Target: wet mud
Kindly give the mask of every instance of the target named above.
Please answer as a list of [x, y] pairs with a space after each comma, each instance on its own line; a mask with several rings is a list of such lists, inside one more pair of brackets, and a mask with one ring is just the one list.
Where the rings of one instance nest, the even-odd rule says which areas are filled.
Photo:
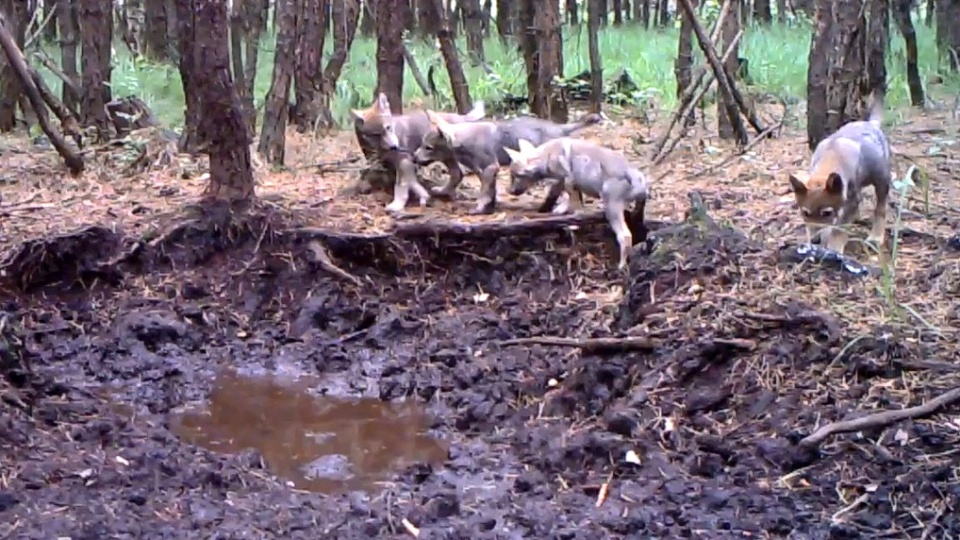
[[[425, 240], [403, 266], [396, 254], [359, 251], [353, 261], [337, 249], [338, 262], [363, 284], [358, 287], [309, 265], [290, 264], [285, 247], [257, 241], [177, 270], [148, 271], [84, 291], [60, 289], [6, 296], [0, 399], [0, 533], [9, 538], [409, 538], [403, 519], [420, 528], [420, 538], [868, 538], [960, 535], [960, 514], [945, 510], [960, 499], [956, 465], [957, 431], [922, 421], [907, 421], [890, 429], [839, 436], [819, 450], [798, 450], [797, 441], [820, 424], [852, 413], [860, 397], [903, 375], [899, 360], [932, 354], [923, 344], [868, 337], [851, 346], [844, 323], [794, 297], [759, 296], [758, 268], [777, 268], [777, 253], [728, 229], [694, 225], [656, 232], [636, 253], [626, 274], [613, 271], [613, 243], [604, 230], [444, 244]], [[535, 336], [602, 337], [628, 332], [655, 340], [648, 350], [582, 353], [577, 348], [502, 342]], [[840, 351], [847, 366], [844, 384], [827, 384]], [[352, 465], [373, 473], [354, 484], [344, 476]], [[408, 403], [411, 409], [371, 406], [361, 399]], [[341, 446], [321, 448], [329, 432], [347, 440]], [[312, 484], [304, 470], [327, 480]], [[293, 387], [276, 382], [299, 377]]]

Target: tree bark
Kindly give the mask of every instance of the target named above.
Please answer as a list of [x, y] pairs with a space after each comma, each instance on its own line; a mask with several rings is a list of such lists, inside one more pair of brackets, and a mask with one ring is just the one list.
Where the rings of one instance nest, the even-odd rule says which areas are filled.
[[[76, 10], [71, 0], [57, 0], [57, 12], [58, 31], [61, 42], [61, 68], [64, 74], [73, 81], [80, 81], [77, 70], [78, 60], [77, 48], [79, 36], [79, 27]], [[80, 96], [71, 85], [63, 84], [61, 96], [65, 106], [74, 111], [79, 111]]]
[[598, 114], [601, 113], [604, 99], [603, 90], [603, 74], [602, 59], [599, 46], [599, 30], [600, 0], [588, 0], [588, 43], [591, 77], [591, 111]]
[[776, 0], [777, 10], [777, 19], [780, 24], [785, 24], [787, 21], [787, 0]]
[[925, 97], [924, 90], [918, 67], [918, 49], [916, 32], [912, 20], [910, 11], [911, 5], [911, 0], [893, 0], [892, 8], [894, 20], [905, 41], [906, 57], [906, 71], [912, 106], [923, 108], [925, 104]]
[[[228, 17], [226, 3], [222, 0], [177, 0], [178, 18], [181, 31], [181, 73], [188, 72], [190, 76], [184, 79], [184, 92], [195, 94], [199, 117], [198, 137], [205, 142], [210, 165], [210, 178], [204, 196], [234, 202], [248, 202], [255, 196], [250, 151], [250, 134], [246, 128], [240, 101], [231, 77], [228, 44]], [[193, 89], [188, 89], [187, 84], [193, 84]]]
[[145, 0], [144, 7], [144, 56], [156, 62], [165, 62], [170, 60], [168, 48], [168, 28], [167, 5], [165, 0]]
[[887, 89], [886, 55], [889, 42], [889, 7], [888, 0], [866, 0], [868, 11], [866, 39], [865, 45], [866, 49], [866, 75], [865, 86], [862, 90], [862, 95], [868, 95], [875, 91], [885, 96]]
[[322, 62], [322, 54], [326, 38], [326, 31], [329, 24], [329, 0], [301, 0], [301, 8], [298, 27], [296, 53], [297, 64], [294, 77], [295, 101], [292, 121], [301, 133], [311, 131], [320, 115], [323, 67]]
[[230, 16], [230, 39], [232, 52], [233, 76], [242, 105], [246, 124], [251, 133], [256, 133], [257, 113], [254, 96], [254, 91], [259, 55], [259, 45], [269, 8], [269, 0], [247, 0], [234, 3], [234, 10]]
[[321, 108], [320, 113], [327, 128], [334, 126], [330, 107], [330, 101], [335, 92], [336, 86], [347, 58], [356, 34], [360, 12], [359, 0], [337, 0], [332, 3], [331, 9], [333, 50], [329, 57], [321, 79]]
[[754, 0], [753, 7], [753, 18], [755, 22], [762, 24], [768, 24], [772, 22], [772, 16], [770, 0]]
[[622, 0], [612, 0], [612, 6], [614, 14], [613, 21], [614, 26], [623, 26], [623, 5]]
[[936, 7], [936, 37], [941, 59], [942, 71], [953, 72], [960, 71], [960, 0], [939, 0]]
[[527, 72], [527, 86], [531, 113], [543, 118], [549, 118], [560, 123], [568, 121], [568, 112], [562, 89], [554, 87], [554, 78], [562, 79], [563, 73], [562, 38], [560, 29], [559, 0], [523, 0], [520, 4], [521, 27], [525, 29], [521, 36], [521, 44]]
[[506, 42], [509, 37], [516, 34], [518, 23], [518, 17], [522, 1], [518, 0], [498, 0], [497, 8], [496, 23], [497, 30], [501, 41]]
[[[693, 82], [693, 67], [694, 63], [693, 44], [693, 30], [692, 17], [685, 12], [681, 12], [679, 15], [681, 22], [679, 32], [678, 54], [675, 66], [675, 75], [677, 82], [677, 98], [680, 99], [684, 94], [688, 92], [690, 86]], [[686, 126], [690, 126], [695, 124], [695, 108], [691, 108], [690, 113], [684, 121]]]
[[86, 126], [96, 126], [98, 137], [102, 142], [110, 138], [110, 122], [104, 106], [112, 100], [111, 83], [112, 5], [111, 0], [80, 0], [78, 7], [78, 18], [82, 43], [81, 56], [82, 81], [83, 95], [81, 101], [81, 122]]
[[185, 105], [185, 120], [178, 146], [180, 152], [195, 154], [199, 152], [203, 142], [200, 131], [201, 111], [200, 93], [197, 89], [196, 74], [200, 73], [195, 64], [194, 52], [196, 48], [194, 26], [194, 0], [176, 0], [175, 6], [179, 61], [178, 66], [184, 91]]
[[391, 17], [381, 17], [377, 19], [377, 86], [372, 97], [373, 101], [380, 92], [385, 93], [389, 100], [394, 114], [401, 114], [403, 102], [404, 56], [404, 45], [402, 40], [403, 24], [403, 2], [399, 0], [378, 0], [378, 8], [381, 13], [390, 13]]
[[658, 18], [657, 25], [660, 27], [666, 27], [671, 23], [670, 17], [668, 0], [659, 0], [657, 14], [658, 12]]
[[[417, 16], [418, 23], [417, 28], [419, 36], [424, 39], [431, 40], [436, 36], [439, 31], [440, 26], [439, 21], [440, 14], [447, 15], [446, 11], [441, 3], [439, 8], [433, 0], [423, 0], [417, 4], [418, 13]], [[389, 0], [380, 0], [383, 1], [391, 1]]]
[[[718, 51], [726, 51], [730, 46], [740, 30], [742, 22], [741, 13], [742, 6], [740, 0], [731, 0], [729, 6], [729, 13], [722, 22]], [[735, 139], [737, 135], [725, 99], [717, 99], [718, 135], [720, 139], [727, 140]], [[735, 84], [736, 76], [739, 65], [739, 43], [734, 45], [733, 51], [723, 64], [724, 72], [731, 84]]]
[[436, 9], [440, 14], [439, 21], [439, 30], [437, 36], [441, 50], [448, 72], [454, 98], [458, 111], [462, 114], [466, 114], [473, 106], [469, 91], [469, 87], [458, 56], [455, 42], [450, 29], [450, 23], [442, 4], [442, 0], [426, 0], [434, 3]]
[[298, 25], [297, 14], [299, 1], [283, 0], [277, 4], [276, 16], [278, 29], [271, 86], [265, 101], [264, 119], [257, 152], [272, 164], [283, 165], [285, 154], [285, 134], [288, 116], [288, 104], [292, 78], [296, 69], [296, 52]]
[[466, 43], [471, 65], [476, 66], [480, 66], [485, 60], [483, 37], [483, 15], [479, 0], [461, 0], [466, 38]]
[[[356, 0], [362, 2], [362, 16], [359, 25], [359, 30], [361, 35], [368, 38], [374, 36], [377, 31], [377, 22], [376, 15], [380, 1], [381, 0]], [[388, 2], [393, 0], [385, 0]]]
[[565, 7], [566, 19], [569, 25], [575, 26], [580, 23], [579, 18], [579, 8], [577, 0], [565, 0]]
[[831, 0], [817, 0], [815, 15], [816, 24], [809, 54], [807, 92], [808, 96], [807, 117], [808, 146], [812, 151], [819, 142], [848, 122], [862, 118], [862, 87], [863, 83], [865, 39], [864, 33], [865, 23], [862, 16], [863, 0], [852, 0], [845, 2], [835, 2]]
[[[16, 126], [16, 114], [18, 103], [21, 99], [23, 88], [13, 65], [4, 57], [0, 57], [0, 132], [12, 132]], [[0, 13], [7, 15], [7, 28], [17, 48], [21, 50], [24, 46], [26, 30], [30, 20], [30, 14], [26, 2], [19, 0], [3, 0], [0, 4]]]

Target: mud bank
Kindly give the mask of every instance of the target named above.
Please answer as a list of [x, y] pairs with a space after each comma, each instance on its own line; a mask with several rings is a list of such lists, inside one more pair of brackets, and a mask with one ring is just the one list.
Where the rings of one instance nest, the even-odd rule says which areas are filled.
[[[960, 500], [956, 463], [957, 428], [924, 419], [830, 439], [819, 448], [801, 450], [795, 443], [815, 428], [866, 407], [901, 408], [937, 395], [950, 378], [931, 364], [929, 384], [904, 389], [905, 370], [920, 361], [947, 360], [935, 344], [895, 339], [896, 328], [854, 341], [846, 322], [805, 302], [804, 284], [824, 277], [815, 270], [789, 276], [774, 251], [728, 229], [695, 224], [661, 230], [637, 252], [625, 277], [611, 269], [612, 240], [602, 227], [500, 238], [366, 242], [352, 247], [326, 239], [328, 252], [353, 281], [300, 258], [304, 243], [253, 226], [245, 235], [194, 235], [144, 257], [118, 237], [112, 254], [80, 271], [53, 270], [28, 293], [7, 291], [0, 429], [0, 533], [9, 538], [402, 538], [404, 517], [420, 529], [420, 538], [868, 538], [960, 535], [960, 514], [948, 510]], [[419, 402], [431, 413], [430, 432], [449, 445], [444, 465], [415, 464], [400, 471], [380, 490], [324, 495], [293, 489], [255, 452], [221, 454], [185, 443], [172, 432], [171, 411], [207, 399], [218, 371], [222, 370], [295, 371], [316, 377], [315, 393]], [[611, 353], [582, 347], [502, 342], [543, 335], [582, 339], [626, 334], [649, 337], [650, 343]], [[96, 277], [86, 291], [70, 286], [79, 275]], [[867, 287], [862, 280], [832, 276], [848, 288]], [[796, 289], [774, 291], [773, 281]]]

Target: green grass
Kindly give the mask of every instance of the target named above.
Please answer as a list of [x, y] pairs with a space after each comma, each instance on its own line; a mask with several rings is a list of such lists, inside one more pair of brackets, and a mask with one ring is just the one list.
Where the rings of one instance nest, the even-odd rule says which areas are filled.
[[[600, 46], [606, 77], [611, 77], [620, 69], [627, 69], [645, 97], [652, 97], [662, 109], [675, 106], [675, 80], [673, 72], [679, 33], [675, 28], [659, 30], [645, 30], [635, 27], [610, 27], [601, 31]], [[789, 26], [749, 27], [741, 41], [741, 56], [749, 59], [751, 76], [757, 89], [787, 99], [803, 99], [805, 95], [807, 62], [811, 32], [809, 24], [798, 22]], [[183, 123], [183, 92], [177, 67], [135, 62], [124, 45], [117, 42], [113, 75], [114, 95], [137, 94], [149, 104], [164, 124], [178, 129]], [[508, 93], [525, 95], [524, 64], [515, 47], [492, 38], [485, 42], [485, 57], [495, 73], [488, 76], [482, 69], [465, 66], [472, 96], [492, 103]], [[376, 82], [375, 40], [357, 37], [338, 84], [332, 112], [340, 125], [347, 125], [350, 109], [369, 105]], [[892, 25], [891, 50], [887, 60], [889, 81], [888, 101], [895, 106], [909, 104], [909, 97], [906, 82], [903, 40]], [[571, 76], [589, 68], [586, 26], [576, 28], [564, 27], [564, 75]], [[410, 45], [423, 73], [431, 66], [437, 66], [437, 84], [449, 103], [449, 83], [440, 54], [431, 42], [413, 40]], [[920, 71], [925, 83], [937, 69], [938, 59], [933, 32], [917, 21]], [[269, 34], [262, 40], [255, 94], [260, 107], [270, 86], [275, 37]], [[404, 100], [424, 97], [408, 69], [405, 77]], [[955, 94], [960, 85], [955, 79], [943, 85]], [[46, 78], [59, 94], [59, 81], [46, 72]], [[466, 50], [461, 40], [460, 51]], [[332, 46], [328, 38], [327, 52]]]

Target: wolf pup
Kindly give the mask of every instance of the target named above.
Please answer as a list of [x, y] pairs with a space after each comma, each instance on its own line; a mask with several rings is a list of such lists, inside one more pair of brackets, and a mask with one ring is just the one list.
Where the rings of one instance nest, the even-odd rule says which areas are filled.
[[[464, 124], [451, 124], [443, 118], [428, 111], [431, 127], [414, 156], [414, 160], [419, 166], [438, 161], [448, 162], [452, 159], [462, 166], [465, 172], [477, 174], [481, 180], [481, 195], [473, 213], [492, 213], [496, 204], [496, 175], [499, 167], [509, 165], [511, 159], [506, 149], [519, 149], [519, 140], [526, 139], [536, 145], [560, 137], [568, 136], [586, 127], [603, 121], [601, 115], [590, 113], [574, 122], [559, 124], [533, 117], [521, 117], [500, 122], [480, 121]], [[464, 175], [452, 170], [447, 184], [438, 190], [433, 190], [432, 195], [442, 199], [452, 199]], [[540, 211], [549, 211], [557, 201], [546, 202]]]
[[[583, 140], [564, 137], [549, 141], [537, 147], [525, 140], [519, 140], [520, 151], [507, 150], [513, 160], [510, 166], [512, 181], [508, 191], [511, 195], [520, 196], [536, 183], [546, 179], [562, 179], [550, 188], [551, 192], [567, 190], [570, 201], [578, 200], [580, 192], [601, 199], [607, 219], [616, 236], [620, 251], [618, 270], [625, 268], [633, 242], [633, 235], [625, 217], [630, 203], [637, 203], [631, 215], [631, 224], [638, 216], [642, 221], [645, 204], [649, 194], [649, 185], [645, 176], [627, 160], [623, 154], [603, 146]], [[567, 209], [559, 205], [553, 212], [562, 214]], [[555, 192], [547, 196], [557, 197]]]
[[848, 236], [841, 227], [856, 219], [864, 187], [873, 186], [877, 201], [874, 211], [873, 225], [867, 241], [882, 247], [885, 236], [887, 201], [892, 182], [889, 144], [881, 126], [884, 103], [882, 97], [875, 94], [872, 98], [868, 120], [850, 122], [819, 143], [814, 151], [808, 171], [789, 174], [789, 181], [806, 227], [807, 241], [812, 243], [815, 236], [821, 236], [828, 228], [827, 248], [843, 255]]
[[[423, 140], [424, 134], [430, 129], [430, 122], [424, 110], [415, 110], [406, 114], [396, 115], [391, 113], [389, 100], [384, 93], [380, 93], [374, 104], [363, 110], [351, 109], [356, 136], [365, 156], [383, 159], [384, 150], [393, 150], [397, 159], [395, 164], [396, 176], [394, 186], [394, 198], [386, 208], [388, 212], [401, 212], [407, 204], [411, 190], [415, 193], [421, 206], [426, 206], [431, 196], [417, 178], [415, 165], [412, 161], [412, 155]], [[477, 121], [485, 117], [485, 105], [479, 100], [468, 114], [445, 113], [441, 112], [433, 113], [452, 124]], [[391, 140], [389, 144], [384, 142], [384, 134], [389, 131]], [[452, 160], [447, 166], [457, 166]]]

